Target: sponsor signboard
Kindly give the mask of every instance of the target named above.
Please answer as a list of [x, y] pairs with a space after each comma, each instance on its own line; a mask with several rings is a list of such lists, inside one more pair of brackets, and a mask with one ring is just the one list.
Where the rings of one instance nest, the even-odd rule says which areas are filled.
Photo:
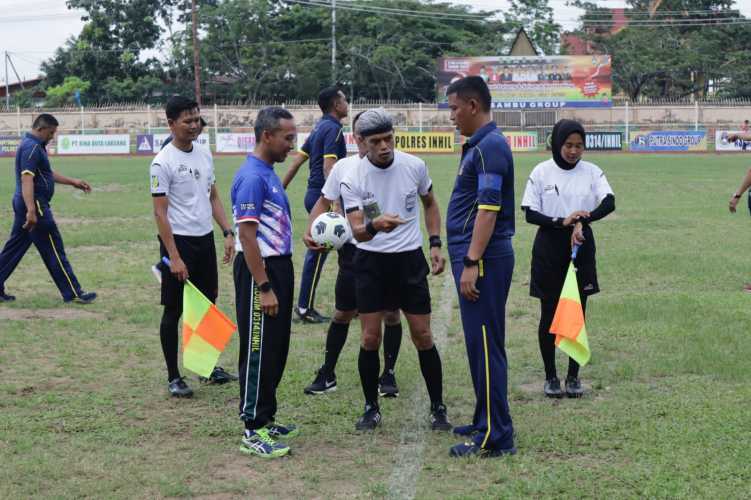
[[130, 134], [93, 134], [91, 135], [60, 135], [57, 139], [57, 153], [61, 155], [87, 155], [130, 154]]
[[[455, 137], [453, 132], [405, 132], [397, 131], [395, 134], [395, 147], [401, 151], [413, 153], [450, 153], [454, 151], [454, 143]], [[346, 132], [345, 137], [348, 153], [353, 154], [358, 152], [357, 145], [352, 132]], [[310, 134], [308, 133], [297, 133], [297, 150], [301, 149], [305, 141]]]
[[15, 156], [16, 151], [21, 141], [21, 137], [17, 136], [0, 136], [0, 157]]
[[[619, 151], [623, 149], [623, 134], [620, 132], [612, 132], [608, 131], [604, 132], [596, 131], [591, 132], [587, 131], [586, 134], [586, 149], [594, 151]], [[551, 150], [552, 146], [551, 131], [546, 136], [546, 149]]]
[[631, 132], [630, 137], [629, 150], [633, 152], [672, 152], [707, 151], [706, 131], [670, 131], [645, 131]]
[[717, 130], [715, 133], [715, 150], [722, 152], [751, 152], [751, 141], [738, 140], [731, 142], [728, 141], [728, 135], [737, 134], [741, 131], [731, 131]]
[[[157, 154], [162, 148], [164, 142], [172, 135], [168, 133], [159, 133], [153, 134], [152, 147], [153, 145], [152, 152]], [[204, 146], [209, 147], [210, 143], [209, 133], [202, 133], [194, 142], [198, 143]]]
[[535, 132], [513, 131], [504, 131], [503, 133], [512, 151], [516, 152], [533, 151], [537, 151], [538, 147], [538, 134]]
[[455, 136], [453, 132], [397, 132], [395, 136], [395, 147], [401, 151], [419, 153], [450, 153], [454, 151], [454, 146]]
[[147, 155], [154, 155], [154, 150], [153, 145], [154, 139], [153, 134], [137, 134], [136, 139], [136, 154]]
[[248, 154], [255, 148], [255, 133], [216, 133], [216, 153], [241, 153]]
[[467, 76], [480, 76], [486, 81], [490, 90], [494, 109], [552, 109], [566, 107], [612, 107], [611, 59], [610, 55], [589, 55], [585, 56], [520, 56], [452, 57], [438, 59], [437, 90], [437, 101], [440, 107], [447, 107], [446, 89], [454, 81]]

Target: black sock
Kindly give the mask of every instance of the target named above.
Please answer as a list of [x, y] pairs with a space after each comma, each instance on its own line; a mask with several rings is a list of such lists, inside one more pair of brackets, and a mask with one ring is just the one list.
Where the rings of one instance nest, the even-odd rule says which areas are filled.
[[569, 358], [569, 362], [567, 378], [578, 378], [579, 371], [580, 365], [573, 358]]
[[180, 315], [179, 310], [165, 307], [160, 326], [160, 336], [164, 358], [167, 366], [168, 374], [168, 382], [180, 377], [178, 365], [178, 323]]
[[349, 327], [349, 323], [337, 323], [332, 321], [329, 326], [326, 339], [324, 364], [322, 368], [326, 373], [333, 374], [340, 354], [346, 341]]
[[402, 327], [401, 322], [394, 325], [385, 325], [383, 345], [384, 355], [384, 372], [393, 371], [397, 360], [402, 339]]
[[544, 365], [546, 381], [557, 376], [555, 357], [555, 336], [549, 333], [550, 328], [556, 308], [556, 301], [541, 301], [541, 311], [540, 320], [538, 328], [538, 338], [539, 346]]
[[358, 360], [358, 365], [364, 396], [367, 404], [371, 405], [378, 406], [378, 380], [380, 364], [379, 354], [377, 350], [373, 351], [367, 351], [361, 347]]
[[418, 352], [419, 361], [422, 374], [425, 381], [428, 392], [431, 402], [431, 407], [443, 403], [442, 396], [442, 366], [440, 356], [435, 345], [430, 349]]

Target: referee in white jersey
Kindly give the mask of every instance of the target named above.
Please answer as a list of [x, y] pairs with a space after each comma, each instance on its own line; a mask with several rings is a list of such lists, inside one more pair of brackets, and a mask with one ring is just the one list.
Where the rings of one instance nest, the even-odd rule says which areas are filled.
[[[553, 158], [537, 165], [528, 179], [522, 202], [527, 222], [539, 226], [532, 249], [530, 295], [540, 299], [541, 313], [537, 337], [545, 368], [544, 394], [548, 397], [559, 398], [564, 396], [555, 366], [555, 336], [549, 333], [550, 328], [569, 265], [573, 244], [581, 245], [575, 262], [582, 307], [585, 311], [588, 296], [599, 292], [595, 261], [595, 243], [591, 224], [615, 210], [614, 194], [602, 170], [596, 164], [581, 160], [585, 147], [585, 130], [577, 121], [561, 119], [554, 127], [552, 135], [552, 148]], [[564, 393], [569, 397], [581, 397], [583, 392], [579, 378], [579, 364], [570, 357]]]
[[418, 197], [425, 210], [425, 223], [430, 235], [430, 258], [433, 275], [439, 274], [444, 270], [445, 260], [441, 252], [439, 207], [432, 192], [432, 184], [426, 165], [421, 159], [394, 149], [394, 131], [391, 117], [382, 108], [368, 110], [359, 117], [355, 132], [362, 137], [367, 150], [366, 156], [346, 174], [341, 184], [341, 192], [347, 216], [358, 244], [354, 262], [356, 278], [356, 300], [361, 320], [362, 338], [358, 364], [365, 400], [365, 412], [356, 424], [356, 430], [372, 430], [380, 424], [381, 416], [378, 403], [379, 347], [381, 340], [381, 321], [385, 310], [402, 309], [409, 326], [412, 339], [418, 351], [420, 366], [431, 401], [431, 422], [433, 430], [451, 430], [443, 401], [441, 361], [430, 328], [431, 302], [427, 276], [431, 271], [422, 250], [423, 239], [419, 219], [420, 212]]
[[[174, 96], [166, 103], [166, 115], [173, 139], [155, 156], [150, 168], [150, 185], [160, 246], [160, 256], [170, 260], [170, 273], [163, 273], [161, 285], [161, 303], [164, 307], [160, 328], [160, 336], [168, 374], [168, 391], [174, 397], [190, 397], [193, 393], [180, 374], [178, 366], [178, 323], [182, 313], [183, 282], [188, 279], [213, 303], [218, 295], [217, 257], [214, 242], [212, 216], [224, 232], [224, 264], [230, 263], [234, 255], [234, 234], [228, 221], [220, 198], [216, 189], [213, 162], [210, 149], [193, 142], [200, 132], [200, 111], [197, 102], [181, 96]], [[235, 378], [217, 366], [209, 380], [219, 384]]]

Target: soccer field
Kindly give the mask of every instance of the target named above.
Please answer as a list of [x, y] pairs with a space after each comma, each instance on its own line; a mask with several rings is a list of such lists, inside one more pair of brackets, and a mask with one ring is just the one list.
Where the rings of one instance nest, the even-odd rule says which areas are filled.
[[[91, 195], [60, 186], [52, 203], [69, 257], [84, 288], [98, 292], [100, 298], [91, 306], [64, 305], [36, 251], [32, 248], [5, 287], [18, 301], [0, 306], [0, 498], [46, 497], [143, 498], [196, 496], [209, 498], [412, 497], [422, 498], [637, 497], [741, 498], [748, 495], [751, 471], [749, 302], [751, 297], [740, 290], [750, 278], [748, 249], [750, 220], [744, 195], [736, 215], [728, 214], [727, 202], [751, 162], [742, 156], [585, 155], [604, 170], [616, 194], [616, 213], [595, 224], [601, 292], [589, 302], [587, 324], [593, 359], [580, 374], [589, 391], [583, 400], [546, 400], [541, 393], [544, 374], [537, 342], [538, 303], [528, 295], [530, 253], [534, 230], [517, 210], [516, 267], [506, 315], [510, 403], [519, 453], [513, 458], [461, 461], [447, 456], [454, 436], [429, 432], [427, 395], [414, 350], [406, 331], [396, 370], [401, 396], [382, 401], [383, 425], [372, 434], [355, 433], [354, 424], [364, 405], [356, 366], [360, 326], [354, 322], [337, 370], [339, 391], [318, 398], [302, 394], [321, 362], [326, 326], [294, 324], [288, 365], [280, 387], [278, 420], [301, 426], [291, 457], [267, 462], [239, 453], [238, 385], [206, 386], [189, 376], [195, 395], [191, 400], [169, 399], [159, 337], [159, 288], [149, 269], [158, 256], [148, 177], [149, 158], [52, 158], [53, 169], [91, 182]], [[434, 331], [444, 364], [444, 392], [451, 422], [470, 423], [474, 401], [453, 284], [448, 273], [430, 278], [434, 312]], [[428, 156], [427, 160], [444, 217], [456, 169], [458, 156]], [[295, 225], [296, 287], [302, 265], [303, 245], [299, 237], [307, 217], [302, 202], [307, 172], [301, 172], [289, 191]], [[14, 186], [12, 159], [0, 161], [0, 233], [5, 239], [13, 219], [10, 202]], [[318, 290], [317, 309], [332, 313], [336, 259], [329, 258]], [[241, 157], [220, 157], [216, 159], [218, 186], [229, 213], [229, 184]], [[234, 294], [230, 266], [220, 266], [220, 307], [234, 319]], [[516, 156], [516, 200], [518, 206], [529, 170], [546, 155]], [[236, 372], [238, 341], [234, 337], [219, 364]], [[558, 353], [559, 374], [565, 373], [564, 357]]]

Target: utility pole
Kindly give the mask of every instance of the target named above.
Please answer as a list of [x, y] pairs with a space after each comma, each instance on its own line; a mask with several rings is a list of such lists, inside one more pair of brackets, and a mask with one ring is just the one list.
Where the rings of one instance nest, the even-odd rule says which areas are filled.
[[336, 84], [337, 79], [336, 70], [336, 0], [331, 0], [331, 20], [332, 24], [331, 33], [331, 54], [332, 76], [332, 84]]
[[8, 53], [6, 50], [4, 54], [5, 56], [5, 78], [6, 100], [6, 109], [10, 110], [10, 101], [9, 84], [8, 61]]
[[201, 88], [200, 65], [200, 50], [198, 37], [197, 18], [197, 0], [191, 0], [191, 10], [192, 27], [193, 49], [194, 69], [195, 91], [195, 99], [199, 106], [201, 105]]

